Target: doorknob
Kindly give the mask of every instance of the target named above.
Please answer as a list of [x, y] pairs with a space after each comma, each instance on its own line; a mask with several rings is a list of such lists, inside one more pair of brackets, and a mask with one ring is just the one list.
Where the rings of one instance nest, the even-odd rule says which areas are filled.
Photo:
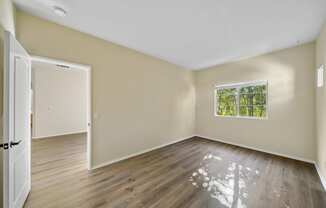
[[19, 142], [12, 142], [11, 140], [10, 144], [10, 147], [15, 146], [20, 144], [22, 140], [17, 141]]

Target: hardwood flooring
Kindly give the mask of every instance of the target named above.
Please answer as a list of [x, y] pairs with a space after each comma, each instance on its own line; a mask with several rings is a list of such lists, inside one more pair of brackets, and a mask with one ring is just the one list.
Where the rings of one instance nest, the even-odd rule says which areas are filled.
[[32, 141], [32, 191], [25, 205], [26, 208], [115, 208], [206, 208], [321, 208], [326, 207], [326, 196], [313, 165], [246, 149], [198, 138], [193, 138], [105, 167], [90, 171], [86, 171], [86, 135], [72, 135]]

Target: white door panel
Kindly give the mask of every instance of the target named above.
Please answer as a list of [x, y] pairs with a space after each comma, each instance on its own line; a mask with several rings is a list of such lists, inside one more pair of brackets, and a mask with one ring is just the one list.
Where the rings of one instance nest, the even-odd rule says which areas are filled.
[[13, 176], [14, 192], [13, 191], [14, 197], [13, 196], [15, 207], [20, 207], [21, 202], [25, 201], [26, 193], [28, 189], [29, 184], [28, 177], [28, 166], [27, 162], [28, 154], [28, 143], [27, 139], [31, 139], [27, 136], [30, 135], [29, 107], [30, 97], [30, 88], [29, 65], [29, 60], [23, 57], [15, 57], [15, 90], [14, 94], [15, 98], [14, 105], [15, 106], [14, 113], [14, 131], [15, 135], [14, 136], [13, 141], [20, 144], [12, 148], [13, 154], [14, 178]]
[[31, 64], [29, 55], [14, 37], [10, 33], [6, 32], [5, 37], [5, 59], [4, 82], [4, 142], [9, 144], [9, 148], [4, 151], [4, 208], [22, 208], [31, 188], [30, 154], [31, 132], [30, 117], [31, 97], [30, 93], [31, 79]]

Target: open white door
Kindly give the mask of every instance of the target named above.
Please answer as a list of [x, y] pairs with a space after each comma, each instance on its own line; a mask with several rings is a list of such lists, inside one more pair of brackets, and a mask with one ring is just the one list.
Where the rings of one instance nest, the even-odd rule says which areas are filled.
[[29, 55], [14, 37], [9, 32], [5, 32], [4, 69], [4, 144], [4, 182], [4, 208], [22, 208], [31, 188], [31, 172], [30, 168], [31, 158], [31, 128], [30, 121], [31, 99], [31, 63]]

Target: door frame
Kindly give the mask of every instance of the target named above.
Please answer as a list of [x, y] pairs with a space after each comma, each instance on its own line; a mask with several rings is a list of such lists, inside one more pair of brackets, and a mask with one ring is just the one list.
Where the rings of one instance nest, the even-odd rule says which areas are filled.
[[33, 66], [33, 61], [35, 61], [52, 64], [63, 65], [79, 70], [86, 71], [86, 78], [87, 76], [86, 85], [87, 113], [87, 163], [87, 169], [91, 171], [92, 165], [92, 141], [91, 143], [92, 137], [92, 86], [92, 82], [91, 84], [92, 76], [92, 69], [90, 65], [77, 64], [77, 63], [63, 61], [61, 60], [55, 59], [39, 56], [35, 56], [31, 55], [31, 66]]

